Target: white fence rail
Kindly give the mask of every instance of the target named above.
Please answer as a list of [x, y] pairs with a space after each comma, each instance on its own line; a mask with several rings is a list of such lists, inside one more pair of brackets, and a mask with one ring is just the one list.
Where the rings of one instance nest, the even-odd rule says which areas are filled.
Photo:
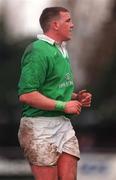
[[[78, 170], [78, 180], [105, 180], [103, 179], [110, 180], [116, 180], [116, 155], [114, 154], [95, 153], [87, 153], [83, 154], [82, 152], [81, 156], [81, 160], [79, 161]], [[16, 176], [25, 175], [31, 175], [30, 167], [29, 166], [25, 159], [19, 160], [10, 160], [0, 157], [0, 176], [3, 175], [7, 176], [18, 175]]]

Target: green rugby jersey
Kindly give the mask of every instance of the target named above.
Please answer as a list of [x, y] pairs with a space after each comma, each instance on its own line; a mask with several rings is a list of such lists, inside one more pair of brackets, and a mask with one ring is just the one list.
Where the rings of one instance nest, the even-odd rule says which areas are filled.
[[[57, 100], [66, 101], [64, 102], [71, 100], [71, 98], [74, 88], [73, 78], [72, 71], [70, 66], [69, 57], [67, 56], [64, 57], [55, 44], [56, 43], [52, 44], [42, 40], [36, 40], [31, 44], [27, 47], [23, 55], [21, 63], [21, 72], [20, 79], [18, 85], [18, 93], [19, 95], [35, 91], [38, 91], [44, 95], [52, 99]], [[22, 104], [22, 116], [30, 117], [45, 116], [56, 116], [67, 115], [63, 112], [57, 111], [56, 110], [50, 111], [34, 108], [26, 104]]]

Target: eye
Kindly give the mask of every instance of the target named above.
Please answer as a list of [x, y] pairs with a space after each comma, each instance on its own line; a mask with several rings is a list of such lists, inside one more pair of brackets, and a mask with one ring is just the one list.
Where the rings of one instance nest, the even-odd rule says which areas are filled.
[[66, 22], [70, 22], [71, 20], [72, 19], [67, 19]]

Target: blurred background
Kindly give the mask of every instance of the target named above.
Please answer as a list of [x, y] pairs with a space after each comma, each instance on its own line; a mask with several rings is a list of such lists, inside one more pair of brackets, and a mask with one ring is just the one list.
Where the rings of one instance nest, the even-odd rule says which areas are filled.
[[93, 94], [93, 99], [91, 109], [83, 109], [80, 116], [74, 116], [71, 121], [73, 125], [80, 144], [81, 155], [81, 159], [79, 163], [78, 178], [80, 180], [103, 180], [104, 177], [108, 180], [116, 180], [116, 97], [116, 0], [35, 0], [0, 0], [0, 180], [13, 180], [24, 179], [33, 180], [27, 161], [25, 160], [19, 147], [17, 135], [21, 114], [21, 107], [18, 101], [17, 92], [17, 85], [20, 73], [20, 61], [25, 48], [29, 43], [35, 40], [38, 33], [42, 33], [39, 23], [39, 16], [44, 8], [50, 6], [64, 6], [70, 10], [75, 27], [73, 31], [73, 35], [72, 40], [67, 43], [67, 46], [71, 60], [75, 81], [75, 92], [85, 88]]

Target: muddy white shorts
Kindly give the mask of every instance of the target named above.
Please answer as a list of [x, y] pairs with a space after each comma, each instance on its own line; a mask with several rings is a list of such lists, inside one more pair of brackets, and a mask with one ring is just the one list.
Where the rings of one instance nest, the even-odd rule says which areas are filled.
[[77, 138], [76, 138], [74, 130], [71, 123], [69, 119], [63, 116], [58, 116], [60, 117], [38, 117], [34, 118], [24, 117], [21, 119], [19, 129], [18, 136], [20, 145], [23, 151], [24, 155], [28, 160], [30, 164], [32, 164], [42, 166], [49, 166], [56, 165], [59, 157], [62, 152], [65, 152], [72, 155], [78, 157], [76, 158], [80, 159], [80, 154], [78, 142]]

